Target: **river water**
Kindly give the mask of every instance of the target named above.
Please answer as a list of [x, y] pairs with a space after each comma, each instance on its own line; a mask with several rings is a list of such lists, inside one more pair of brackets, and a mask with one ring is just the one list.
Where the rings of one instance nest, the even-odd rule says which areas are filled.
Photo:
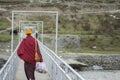
[[120, 80], [120, 70], [100, 70], [102, 71], [98, 70], [99, 71], [95, 70], [97, 71], [80, 71], [79, 74], [84, 78], [86, 79], [84, 80]]

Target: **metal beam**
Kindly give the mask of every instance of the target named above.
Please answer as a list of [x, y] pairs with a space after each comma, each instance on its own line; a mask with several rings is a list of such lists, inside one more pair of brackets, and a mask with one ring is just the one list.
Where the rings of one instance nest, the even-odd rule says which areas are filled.
[[31, 22], [32, 24], [32, 22], [40, 24], [38, 23], [41, 23], [42, 27], [42, 44], [43, 42], [43, 21], [29, 21], [25, 20], [21, 20], [20, 19], [19, 24], [21, 27], [21, 23], [25, 23], [29, 22], [27, 23]]
[[[55, 51], [57, 55], [57, 46], [58, 42], [57, 44], [58, 36], [58, 11], [29, 11], [19, 10], [15, 10], [17, 11], [12, 11], [12, 32], [13, 32], [14, 24], [14, 20], [15, 14], [19, 14], [28, 13], [34, 14], [32, 13], [42, 13], [46, 14], [44, 13], [48, 14], [52, 14], [56, 16], [56, 32], [55, 45]], [[11, 47], [11, 53], [13, 50], [13, 33], [12, 34]]]

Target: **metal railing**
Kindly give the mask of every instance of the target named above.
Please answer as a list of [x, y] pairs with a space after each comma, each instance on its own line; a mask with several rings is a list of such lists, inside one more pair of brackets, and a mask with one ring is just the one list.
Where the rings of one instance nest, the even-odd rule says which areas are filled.
[[[43, 58], [43, 59], [46, 64], [48, 71], [48, 72], [50, 75], [51, 80], [86, 80], [81, 76], [72, 68], [65, 62], [59, 57], [54, 53], [56, 52], [54, 52], [48, 48], [39, 41], [38, 40], [40, 48]], [[16, 51], [17, 47], [14, 52], [12, 54], [8, 60], [5, 64], [0, 71], [0, 80], [14, 80], [15, 73], [16, 71], [18, 60], [18, 58], [16, 54]]]
[[50, 75], [51, 80], [86, 80], [80, 75], [71, 67], [64, 61], [59, 57], [54, 53], [56, 52], [54, 52], [48, 48], [43, 44], [40, 42], [39, 43], [40, 48], [43, 58], [43, 59], [46, 64], [48, 71]]
[[14, 80], [14, 78], [17, 66], [18, 60], [18, 58], [15, 51], [16, 51], [17, 47], [15, 50], [9, 58], [2, 68], [1, 67], [0, 74], [0, 80]]

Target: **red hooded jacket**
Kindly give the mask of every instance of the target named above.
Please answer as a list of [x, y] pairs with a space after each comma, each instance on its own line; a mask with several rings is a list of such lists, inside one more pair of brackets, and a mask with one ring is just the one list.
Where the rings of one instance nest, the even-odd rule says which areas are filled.
[[[35, 58], [35, 39], [31, 36], [30, 35], [28, 36], [22, 40], [22, 41], [19, 46], [17, 50], [17, 54], [20, 58], [26, 62], [33, 64], [35, 64], [36, 63]], [[42, 56], [39, 49], [38, 42], [37, 45], [37, 52], [41, 60], [39, 61], [42, 62], [43, 61]]]

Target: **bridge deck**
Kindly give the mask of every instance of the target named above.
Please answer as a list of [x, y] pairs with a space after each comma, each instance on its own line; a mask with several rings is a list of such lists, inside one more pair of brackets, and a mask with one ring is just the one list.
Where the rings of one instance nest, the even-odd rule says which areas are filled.
[[[19, 60], [19, 62], [16, 73], [15, 78], [14, 80], [27, 80], [24, 72], [24, 67], [23, 63], [25, 63], [21, 60]], [[50, 80], [49, 74], [48, 73], [44, 74], [42, 74], [35, 72], [35, 76], [36, 80]]]

